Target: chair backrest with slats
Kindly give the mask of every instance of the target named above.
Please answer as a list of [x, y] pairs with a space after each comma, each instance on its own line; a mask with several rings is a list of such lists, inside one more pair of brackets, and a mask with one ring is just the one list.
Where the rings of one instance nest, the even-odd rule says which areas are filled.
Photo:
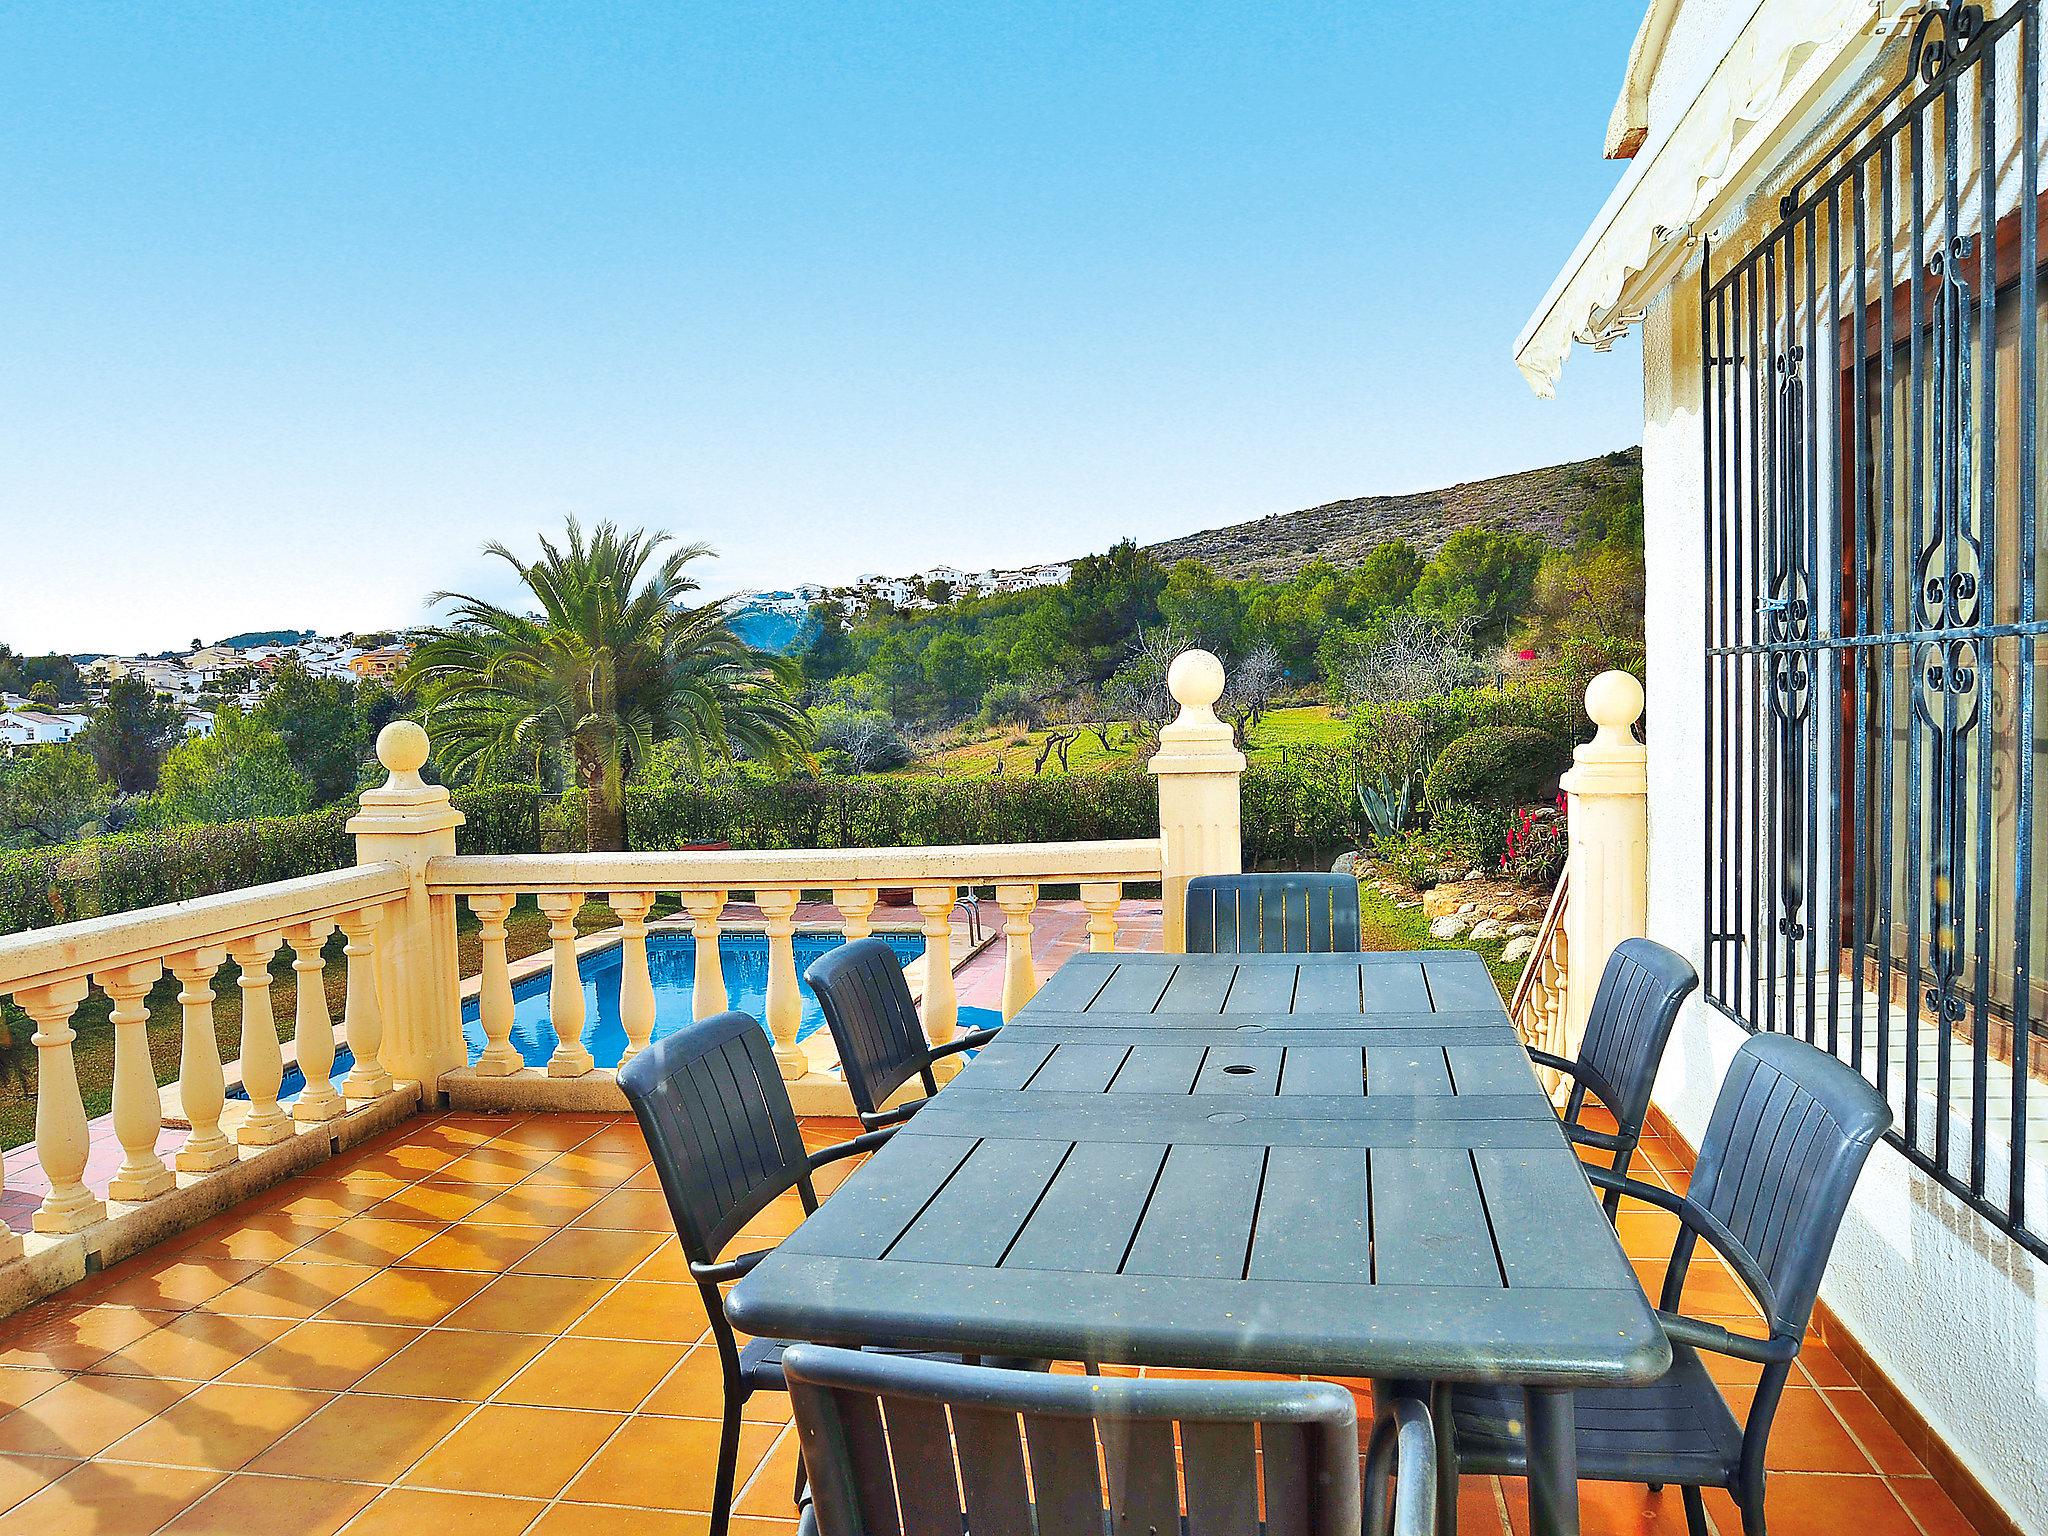
[[1566, 1109], [1567, 1120], [1577, 1119], [1587, 1088], [1614, 1114], [1622, 1137], [1631, 1144], [1639, 1139], [1664, 1051], [1683, 1003], [1698, 985], [1697, 974], [1684, 956], [1647, 938], [1630, 938], [1616, 947], [1603, 971], [1592, 1003], [1577, 1059], [1579, 1073]]
[[1804, 1334], [1835, 1237], [1869, 1152], [1891, 1124], [1891, 1113], [1883, 1098], [1858, 1072], [1823, 1051], [1788, 1036], [1761, 1034], [1747, 1040], [1735, 1056], [1720, 1091], [1689, 1183], [1688, 1200], [1714, 1218], [1743, 1250], [1772, 1290], [1768, 1321], [1774, 1333], [1796, 1339]]
[[[818, 997], [840, 1057], [850, 1095], [862, 1115], [876, 1114], [891, 1094], [916, 1075], [929, 1074], [930, 1049], [897, 954], [884, 940], [872, 937], [849, 942], [827, 952], [807, 969], [804, 978]], [[927, 1082], [927, 1093], [936, 1091], [936, 1083]]]
[[1360, 947], [1360, 909], [1356, 879], [1348, 875], [1286, 873], [1203, 876], [1189, 880], [1186, 899], [1186, 949], [1192, 953], [1295, 953], [1356, 952]]
[[784, 1361], [820, 1536], [1061, 1536], [1325, 1536], [1358, 1536], [1360, 1517], [1358, 1438], [1354, 1404], [1347, 1392], [1326, 1383], [1170, 1381], [1047, 1375], [797, 1344]]
[[686, 1258], [709, 1265], [750, 1220], [778, 1196], [807, 1182], [808, 1163], [798, 1124], [762, 1025], [748, 1014], [727, 1012], [688, 1024], [639, 1053], [619, 1071], [618, 1080], [645, 1134]]

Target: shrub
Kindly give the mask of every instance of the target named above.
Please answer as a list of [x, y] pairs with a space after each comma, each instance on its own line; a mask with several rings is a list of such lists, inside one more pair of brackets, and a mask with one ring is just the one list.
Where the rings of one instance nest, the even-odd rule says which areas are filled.
[[1035, 729], [1044, 722], [1044, 711], [1037, 699], [1022, 684], [1003, 681], [991, 684], [984, 694], [980, 705], [980, 714], [983, 721], [992, 726], [1013, 724]]
[[906, 765], [913, 757], [910, 746], [887, 714], [877, 711], [856, 710], [840, 705], [831, 705], [814, 712], [815, 744], [820, 753], [837, 771], [859, 773], [881, 772]]
[[1471, 730], [1455, 738], [1438, 754], [1425, 782], [1430, 803], [1441, 808], [1461, 804], [1512, 806], [1542, 799], [1569, 761], [1569, 752], [1558, 737], [1541, 729], [1516, 725], [1490, 725]]
[[1429, 831], [1429, 842], [1437, 849], [1443, 862], [1457, 866], [1461, 874], [1470, 869], [1491, 869], [1497, 866], [1505, 853], [1510, 835], [1522, 826], [1521, 813], [1513, 808], [1468, 802], [1453, 802], [1434, 813]]

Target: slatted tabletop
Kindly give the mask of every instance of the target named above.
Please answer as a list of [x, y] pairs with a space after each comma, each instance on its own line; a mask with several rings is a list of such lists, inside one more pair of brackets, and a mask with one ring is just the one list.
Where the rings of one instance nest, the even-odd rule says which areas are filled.
[[1001, 1035], [731, 1294], [733, 1321], [754, 1334], [1170, 1366], [1571, 1385], [1652, 1379], [1668, 1366], [1668, 1346], [1476, 955], [1258, 956], [1081, 955], [1067, 962]]

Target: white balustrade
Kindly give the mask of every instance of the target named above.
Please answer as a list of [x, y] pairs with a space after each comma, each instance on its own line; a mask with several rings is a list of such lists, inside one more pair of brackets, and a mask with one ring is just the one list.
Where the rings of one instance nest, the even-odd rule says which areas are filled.
[[487, 1043], [473, 1069], [481, 1077], [502, 1077], [523, 1070], [525, 1060], [511, 1039], [514, 1023], [514, 999], [510, 981], [507, 951], [506, 921], [514, 905], [514, 897], [501, 895], [470, 895], [467, 903], [479, 922], [482, 952], [479, 1003], [480, 1023]]
[[113, 1126], [124, 1156], [110, 1183], [109, 1197], [122, 1203], [152, 1200], [175, 1187], [175, 1176], [158, 1155], [155, 1144], [162, 1128], [161, 1108], [147, 1034], [149, 992], [164, 973], [161, 963], [146, 960], [100, 973], [96, 979], [112, 1000], [111, 1016], [115, 1049], [112, 1107]]
[[794, 914], [801, 893], [795, 889], [767, 889], [754, 891], [756, 903], [763, 915], [768, 944], [768, 969], [765, 1004], [766, 1022], [774, 1041], [774, 1053], [779, 1072], [786, 1081], [801, 1078], [808, 1070], [808, 1060], [797, 1043], [802, 1007], [793, 949]]
[[70, 1020], [90, 989], [87, 979], [81, 976], [17, 992], [14, 999], [38, 1026], [32, 1040], [39, 1053], [35, 1137], [38, 1160], [49, 1189], [33, 1218], [34, 1229], [42, 1234], [73, 1233], [105, 1217], [105, 1206], [82, 1182], [89, 1153], [89, 1132], [72, 1051], [75, 1036]]
[[835, 888], [832, 893], [834, 905], [840, 916], [844, 936], [848, 943], [869, 937], [873, 933], [872, 918], [879, 896], [879, 888], [870, 886]]
[[1015, 1016], [1037, 991], [1038, 984], [1032, 950], [1033, 915], [1040, 895], [1037, 884], [998, 884], [996, 891], [997, 905], [1004, 915], [1006, 947], [1002, 1011], [1005, 1021]]
[[[913, 888], [913, 900], [922, 920], [921, 930], [925, 940], [925, 979], [923, 993], [923, 1022], [927, 1037], [935, 1046], [949, 1043], [957, 1033], [958, 1010], [951, 949], [952, 935], [951, 914], [958, 898], [958, 888], [951, 884], [920, 885]], [[958, 1072], [960, 1064], [957, 1056], [942, 1058], [934, 1070], [943, 1082]]]
[[654, 892], [613, 892], [608, 901], [621, 923], [622, 966], [620, 996], [620, 1019], [627, 1041], [619, 1065], [623, 1066], [650, 1044], [655, 1018], [655, 999], [647, 952], [647, 918], [656, 898]]
[[325, 943], [336, 927], [330, 920], [294, 926], [285, 936], [294, 953], [295, 995], [295, 1039], [296, 1057], [304, 1085], [293, 1106], [293, 1119], [300, 1125], [322, 1124], [344, 1113], [344, 1101], [331, 1080], [336, 1050], [325, 980]]
[[1122, 896], [1122, 882], [1089, 882], [1080, 886], [1080, 901], [1087, 915], [1091, 951], [1099, 953], [1115, 951], [1118, 928], [1118, 914]]
[[242, 1012], [240, 1038], [242, 1084], [250, 1107], [235, 1136], [244, 1147], [270, 1146], [287, 1139], [293, 1132], [293, 1120], [278, 1104], [283, 1074], [282, 1056], [274, 1020], [269, 962], [283, 941], [280, 934], [273, 932], [249, 936], [229, 948], [237, 967]]
[[581, 891], [566, 893], [545, 893], [538, 898], [540, 908], [549, 921], [551, 953], [550, 1018], [557, 1035], [557, 1046], [546, 1067], [549, 1077], [576, 1077], [588, 1074], [594, 1067], [594, 1058], [583, 1042], [586, 1011], [576, 949], [577, 938], [575, 920], [585, 900]]
[[167, 964], [181, 985], [178, 1000], [181, 1010], [180, 1105], [190, 1130], [175, 1159], [178, 1172], [204, 1174], [235, 1163], [239, 1157], [235, 1146], [219, 1125], [225, 1104], [224, 1080], [213, 1008], [216, 996], [210, 984], [227, 956], [223, 948], [209, 947], [174, 955]]
[[342, 1087], [346, 1103], [370, 1102], [392, 1090], [392, 1078], [382, 1064], [383, 1022], [377, 963], [377, 936], [383, 909], [371, 907], [343, 914], [338, 920], [345, 939], [344, 955], [347, 965], [344, 1031], [354, 1063]]
[[684, 891], [682, 901], [689, 914], [695, 942], [693, 996], [693, 1018], [700, 1020], [728, 1011], [728, 995], [723, 975], [720, 947], [722, 914], [727, 901], [727, 891], [717, 890]]

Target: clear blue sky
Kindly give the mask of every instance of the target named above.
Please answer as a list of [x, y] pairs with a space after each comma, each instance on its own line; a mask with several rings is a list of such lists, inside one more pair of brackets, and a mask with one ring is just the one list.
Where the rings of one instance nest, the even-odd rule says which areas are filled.
[[0, 638], [22, 649], [153, 649], [261, 626], [367, 627], [416, 619], [433, 587], [503, 588], [476, 553], [490, 536], [521, 546], [569, 512], [664, 527], [717, 545], [714, 589], [1055, 558], [1352, 495], [1426, 487], [1617, 448], [1639, 436], [1639, 370], [1631, 352], [1573, 365], [1558, 402], [1535, 401], [1509, 362], [1511, 340], [1619, 173], [1598, 151], [1639, 11], [1633, 0], [1453, 7], [1284, 1], [902, 5], [835, 3], [95, 4], [26, 0], [0, 14]]

